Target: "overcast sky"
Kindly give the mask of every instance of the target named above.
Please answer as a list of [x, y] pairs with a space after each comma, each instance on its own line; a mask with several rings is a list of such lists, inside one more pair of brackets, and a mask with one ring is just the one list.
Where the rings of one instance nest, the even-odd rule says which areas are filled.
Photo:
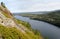
[[11, 12], [26, 12], [39, 11], [48, 11], [60, 9], [60, 0], [0, 0], [1, 3], [1, 1], [5, 3], [5, 4]]

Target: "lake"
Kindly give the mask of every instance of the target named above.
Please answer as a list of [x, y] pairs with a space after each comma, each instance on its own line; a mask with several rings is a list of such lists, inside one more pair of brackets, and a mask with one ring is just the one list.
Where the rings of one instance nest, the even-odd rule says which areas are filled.
[[15, 18], [20, 19], [20, 20], [29, 22], [31, 26], [33, 29], [38, 29], [36, 30], [40, 31], [41, 35], [45, 37], [48, 37], [48, 39], [60, 39], [60, 28], [57, 27], [51, 24], [41, 21], [34, 20], [27, 18], [29, 17], [24, 17], [16, 15], [15, 14]]

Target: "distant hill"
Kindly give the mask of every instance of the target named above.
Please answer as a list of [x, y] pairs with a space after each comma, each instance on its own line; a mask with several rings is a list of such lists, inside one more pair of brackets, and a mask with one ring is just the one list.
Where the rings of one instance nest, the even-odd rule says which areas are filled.
[[50, 12], [48, 11], [39, 11], [35, 12], [21, 12], [18, 13], [16, 12], [12, 14], [17, 14], [15, 15], [20, 14], [44, 14]]

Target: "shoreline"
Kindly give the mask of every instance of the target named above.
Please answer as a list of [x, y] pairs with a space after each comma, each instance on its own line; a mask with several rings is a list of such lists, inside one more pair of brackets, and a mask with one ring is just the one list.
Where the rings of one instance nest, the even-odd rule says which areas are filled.
[[31, 19], [41, 21], [46, 22], [50, 24], [54, 25], [59, 28], [60, 28], [60, 25], [50, 22], [40, 19], [34, 18], [29, 18]]

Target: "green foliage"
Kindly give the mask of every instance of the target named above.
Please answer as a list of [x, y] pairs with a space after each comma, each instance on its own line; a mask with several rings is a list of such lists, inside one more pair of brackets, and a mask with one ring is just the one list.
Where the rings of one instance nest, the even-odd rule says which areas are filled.
[[27, 33], [23, 33], [19, 30], [14, 27], [10, 28], [12, 27], [8, 28], [10, 27], [7, 27], [0, 25], [0, 34], [1, 34], [3, 39], [39, 39], [40, 36], [38, 35], [33, 34], [35, 33], [31, 33], [27, 31]]
[[48, 37], [45, 37], [45, 39], [48, 39]]
[[40, 35], [40, 32], [37, 30], [33, 30], [34, 34], [36, 35]]
[[15, 28], [8, 28], [1, 25], [0, 26], [0, 34], [1, 34], [3, 39], [28, 39], [24, 34], [17, 29]]
[[18, 24], [22, 24], [23, 25], [29, 29], [31, 29], [31, 26], [28, 22], [22, 21], [18, 19], [16, 19], [16, 21]]
[[0, 34], [2, 35], [3, 39], [19, 39], [20, 37], [18, 32], [20, 31], [17, 32], [15, 28], [10, 28], [12, 29], [2, 26], [1, 24], [0, 27]]

